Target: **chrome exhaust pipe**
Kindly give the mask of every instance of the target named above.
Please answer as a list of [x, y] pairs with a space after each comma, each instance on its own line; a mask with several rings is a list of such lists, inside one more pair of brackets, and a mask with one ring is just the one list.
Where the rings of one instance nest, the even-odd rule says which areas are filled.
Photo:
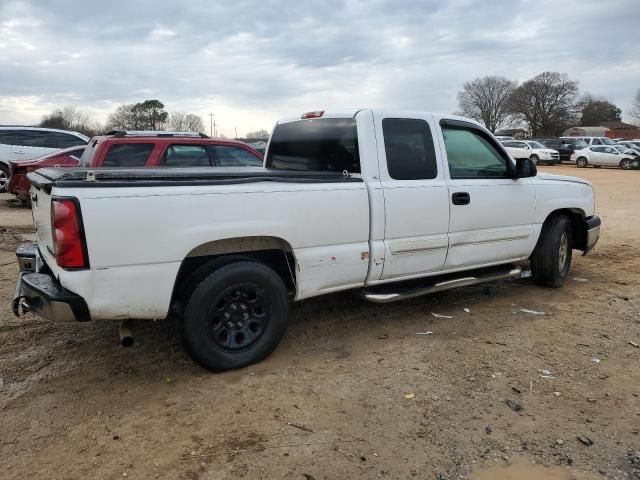
[[130, 326], [130, 321], [127, 320], [122, 322], [119, 327], [119, 332], [120, 342], [122, 347], [129, 347], [133, 346], [134, 342], [134, 338]]

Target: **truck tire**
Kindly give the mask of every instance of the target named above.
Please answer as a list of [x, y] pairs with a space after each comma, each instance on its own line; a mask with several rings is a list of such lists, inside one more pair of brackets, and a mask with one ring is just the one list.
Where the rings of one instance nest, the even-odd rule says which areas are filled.
[[183, 318], [183, 337], [185, 344], [193, 359], [209, 370], [217, 372], [244, 367], [263, 360], [274, 350], [284, 335], [288, 321], [289, 301], [287, 289], [281, 278], [270, 268], [263, 264], [252, 261], [241, 261], [223, 266], [212, 272], [194, 288], [187, 302]]
[[0, 193], [3, 193], [7, 191], [8, 184], [10, 179], [10, 175], [9, 170], [7, 166], [1, 163], [0, 164]]
[[576, 161], [576, 166], [579, 168], [586, 168], [588, 165], [588, 161], [586, 157], [579, 157]]
[[558, 215], [550, 218], [544, 223], [539, 240], [530, 259], [532, 275], [538, 285], [558, 288], [564, 284], [570, 268], [572, 257], [573, 234], [571, 221], [565, 215]]

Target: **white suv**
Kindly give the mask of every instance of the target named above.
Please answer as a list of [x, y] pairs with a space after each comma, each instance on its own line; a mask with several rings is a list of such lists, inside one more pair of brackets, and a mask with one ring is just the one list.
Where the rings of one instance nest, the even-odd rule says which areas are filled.
[[87, 144], [90, 138], [78, 132], [34, 127], [8, 127], [0, 126], [0, 193], [5, 192], [9, 181], [9, 161], [20, 161], [33, 159], [64, 148]]
[[530, 158], [534, 163], [538, 164], [547, 163], [552, 164], [560, 163], [559, 152], [556, 150], [545, 147], [544, 145], [536, 141], [525, 141], [512, 140], [501, 142], [507, 151], [514, 159], [525, 158]]

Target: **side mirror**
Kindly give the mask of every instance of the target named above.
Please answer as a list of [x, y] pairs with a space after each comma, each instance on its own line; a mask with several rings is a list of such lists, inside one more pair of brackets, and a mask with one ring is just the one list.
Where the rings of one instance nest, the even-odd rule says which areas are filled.
[[537, 176], [537, 168], [534, 162], [529, 158], [520, 158], [516, 160], [516, 165], [514, 177], [515, 179], [533, 177]]

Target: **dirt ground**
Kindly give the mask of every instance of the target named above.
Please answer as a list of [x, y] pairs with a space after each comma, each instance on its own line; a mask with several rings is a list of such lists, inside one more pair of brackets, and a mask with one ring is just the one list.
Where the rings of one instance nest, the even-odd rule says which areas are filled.
[[[29, 210], [19, 206], [6, 194], [0, 195], [0, 479], [44, 479], [129, 478], [194, 479], [268, 478], [310, 480], [357, 478], [422, 479], [485, 478], [640, 478], [640, 410], [640, 222], [637, 209], [640, 172], [555, 166], [545, 171], [582, 176], [595, 182], [598, 212], [604, 221], [600, 243], [588, 257], [575, 256], [571, 276], [562, 290], [537, 288], [528, 279], [456, 290], [396, 304], [373, 305], [347, 292], [297, 304], [286, 339], [270, 358], [254, 367], [223, 374], [212, 374], [190, 362], [170, 322], [136, 324], [136, 345], [128, 350], [119, 346], [116, 323], [54, 324], [32, 316], [17, 320], [9, 310], [17, 273], [13, 251], [31, 225]], [[507, 464], [530, 466], [535, 462], [538, 474], [508, 474]]]

